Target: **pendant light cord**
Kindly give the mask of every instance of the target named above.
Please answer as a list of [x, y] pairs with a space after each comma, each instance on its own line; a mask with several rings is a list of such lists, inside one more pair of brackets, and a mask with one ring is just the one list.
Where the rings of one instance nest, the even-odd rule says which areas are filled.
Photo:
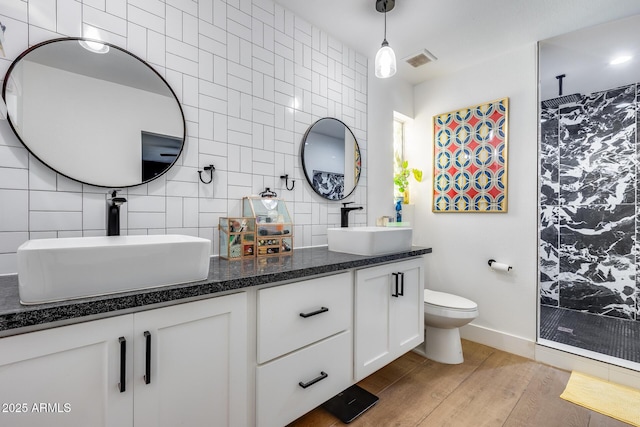
[[386, 42], [386, 36], [387, 24], [386, 19], [387, 9], [387, 5], [386, 0], [384, 2], [384, 42]]

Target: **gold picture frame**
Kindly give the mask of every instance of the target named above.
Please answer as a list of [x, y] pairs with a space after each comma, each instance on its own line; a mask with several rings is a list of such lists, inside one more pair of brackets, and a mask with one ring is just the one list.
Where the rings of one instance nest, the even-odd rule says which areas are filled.
[[440, 114], [433, 117], [433, 195], [432, 212], [484, 212], [507, 213], [508, 121], [508, 97], [496, 100]]

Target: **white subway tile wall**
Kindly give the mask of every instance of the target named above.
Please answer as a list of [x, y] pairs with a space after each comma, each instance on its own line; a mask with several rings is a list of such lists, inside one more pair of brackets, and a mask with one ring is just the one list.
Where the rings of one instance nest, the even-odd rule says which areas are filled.
[[[367, 111], [367, 58], [270, 0], [2, 0], [0, 22], [6, 27], [3, 46], [5, 57], [0, 56], [0, 75], [2, 79], [14, 59], [28, 47], [48, 39], [80, 35], [95, 29], [102, 39], [127, 49], [146, 61], [168, 81], [180, 100], [187, 122], [186, 145], [179, 160], [167, 174], [150, 183], [121, 190], [120, 194], [129, 200], [121, 207], [121, 234], [187, 234], [212, 240], [212, 254], [218, 254], [218, 218], [241, 215], [241, 198], [270, 188], [286, 201], [295, 222], [294, 248], [326, 244], [326, 227], [338, 225], [340, 203], [326, 201], [315, 194], [306, 181], [299, 157], [302, 135], [312, 123], [325, 116], [338, 117], [354, 131], [362, 153], [363, 168], [358, 188], [348, 200], [366, 207]], [[108, 189], [81, 184], [58, 174], [31, 156], [12, 132], [8, 121], [0, 121], [0, 274], [16, 273], [16, 249], [27, 239], [105, 235]], [[215, 169], [213, 185], [200, 183], [197, 171], [212, 163]], [[294, 191], [287, 191], [279, 176], [286, 174], [295, 181]], [[352, 213], [352, 223], [365, 225], [365, 213]]]

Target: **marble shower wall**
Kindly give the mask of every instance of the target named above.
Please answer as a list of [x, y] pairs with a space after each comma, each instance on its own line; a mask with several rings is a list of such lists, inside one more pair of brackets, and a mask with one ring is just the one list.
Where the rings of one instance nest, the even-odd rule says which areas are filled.
[[541, 116], [539, 212], [540, 300], [541, 304], [640, 321], [640, 304], [638, 297], [640, 286], [636, 272], [639, 259], [637, 242], [639, 209], [638, 202], [638, 162], [637, 132], [640, 115], [638, 104], [640, 83], [587, 95], [578, 103], [558, 108], [542, 109]]

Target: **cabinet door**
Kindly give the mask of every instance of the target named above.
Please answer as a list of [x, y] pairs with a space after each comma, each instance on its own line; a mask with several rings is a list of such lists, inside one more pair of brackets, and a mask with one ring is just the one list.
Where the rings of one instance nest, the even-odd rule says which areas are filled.
[[[424, 340], [424, 317], [423, 292], [424, 270], [422, 257], [410, 260], [358, 270], [356, 272], [355, 297], [355, 323], [354, 370], [355, 380], [359, 381], [407, 352]], [[396, 290], [396, 279], [399, 286]], [[405, 286], [401, 286], [403, 280]]]
[[[395, 294], [395, 281], [397, 276], [399, 282], [404, 282], [403, 289], [403, 295], [391, 298], [390, 315], [393, 323], [392, 338], [394, 359], [409, 351], [424, 341], [424, 271], [422, 257], [418, 260], [408, 261], [396, 264], [396, 269], [392, 273], [392, 290]], [[400, 273], [394, 277], [393, 273]]]
[[[134, 413], [136, 427], [215, 426], [247, 426], [247, 305], [245, 293], [229, 295], [134, 314], [134, 333], [136, 342], [133, 380], [136, 390]], [[149, 359], [147, 364], [147, 347], [149, 351]]]
[[391, 322], [389, 310], [391, 295], [391, 271], [388, 265], [356, 270], [354, 326], [354, 373], [356, 382], [360, 380], [388, 363], [392, 351], [391, 342]]
[[[133, 425], [133, 388], [130, 380], [132, 367], [132, 314], [20, 335], [0, 339], [0, 425], [13, 427], [32, 426], [65, 427], [69, 426], [120, 427]], [[121, 345], [118, 337], [125, 338], [126, 354], [123, 366], [121, 366]], [[123, 393], [119, 389], [121, 367], [127, 369], [123, 372], [127, 377]]]

